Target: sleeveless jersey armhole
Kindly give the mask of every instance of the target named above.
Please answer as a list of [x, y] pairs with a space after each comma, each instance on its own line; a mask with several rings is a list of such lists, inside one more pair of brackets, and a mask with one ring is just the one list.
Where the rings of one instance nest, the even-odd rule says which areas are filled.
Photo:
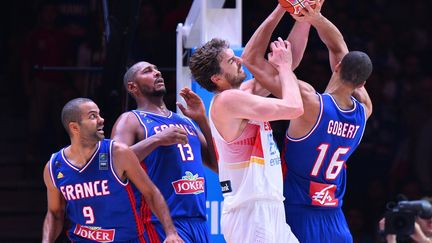
[[141, 125], [144, 129], [144, 136], [143, 140], [148, 138], [148, 130], [146, 126], [142, 120], [140, 116], [137, 112], [139, 111], [136, 110], [132, 110], [131, 112], [135, 115]]
[[53, 184], [56, 188], [58, 188], [55, 181], [53, 172], [53, 168], [54, 158], [56, 157], [57, 153], [55, 153], [51, 155], [48, 165], [48, 167], [50, 178]]
[[114, 140], [111, 140], [109, 146], [110, 161], [110, 165], [111, 171], [113, 175], [116, 179], [121, 185], [126, 186], [128, 183], [129, 181], [126, 177], [125, 181], [122, 181], [121, 177], [116, 173], [113, 160], [114, 160], [113, 156], [113, 152]]
[[323, 114], [324, 106], [322, 95], [317, 92], [316, 94], [318, 95], [320, 103], [320, 109], [319, 114], [313, 126], [307, 134], [299, 138], [293, 138], [288, 135], [288, 128], [286, 132], [286, 137], [289, 141], [294, 142], [299, 142], [308, 138], [316, 129], [320, 123], [321, 119]]

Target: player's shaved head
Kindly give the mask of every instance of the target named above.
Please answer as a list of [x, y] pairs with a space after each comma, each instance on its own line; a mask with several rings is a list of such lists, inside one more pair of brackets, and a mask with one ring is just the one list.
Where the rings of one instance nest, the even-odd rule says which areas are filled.
[[91, 99], [85, 98], [76, 98], [72, 100], [71, 100], [65, 104], [62, 110], [61, 115], [62, 124], [70, 136], [69, 123], [74, 122], [80, 122], [81, 120], [81, 114], [80, 105], [86, 103], [90, 102], [94, 103]]
[[128, 82], [132, 82], [134, 79], [135, 74], [145, 65], [153, 65], [145, 61], [136, 63], [129, 68], [124, 75], [123, 79], [123, 83], [125, 87], [126, 90], [128, 90]]
[[352, 51], [345, 55], [341, 62], [340, 76], [344, 81], [352, 83], [355, 86], [357, 86], [368, 79], [372, 72], [373, 67], [371, 61], [369, 57], [366, 53], [359, 51]]

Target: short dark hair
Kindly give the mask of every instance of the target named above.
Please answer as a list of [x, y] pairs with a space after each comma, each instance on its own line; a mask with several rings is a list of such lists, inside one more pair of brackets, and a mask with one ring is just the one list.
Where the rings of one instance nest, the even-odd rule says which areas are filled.
[[366, 53], [359, 51], [351, 51], [343, 57], [341, 62], [340, 75], [341, 79], [347, 82], [352, 83], [355, 87], [361, 84], [362, 82], [367, 80], [371, 74], [373, 68], [372, 63], [369, 57]]
[[192, 76], [202, 87], [211, 92], [215, 91], [217, 89], [217, 85], [210, 80], [212, 75], [221, 73], [220, 63], [221, 58], [219, 54], [229, 47], [229, 43], [223, 39], [214, 38], [205, 44], [194, 52], [189, 61], [189, 67], [191, 71]]
[[141, 66], [144, 62], [138, 62], [134, 64], [129, 68], [128, 68], [125, 74], [124, 73], [123, 82], [124, 86], [127, 92], [128, 90], [128, 82], [133, 81], [136, 73], [140, 68]]
[[75, 98], [66, 103], [63, 108], [61, 113], [61, 117], [62, 123], [68, 134], [70, 135], [69, 126], [68, 126], [70, 122], [80, 122], [81, 120], [81, 114], [80, 105], [84, 103], [91, 102], [95, 103], [90, 99], [86, 98]]

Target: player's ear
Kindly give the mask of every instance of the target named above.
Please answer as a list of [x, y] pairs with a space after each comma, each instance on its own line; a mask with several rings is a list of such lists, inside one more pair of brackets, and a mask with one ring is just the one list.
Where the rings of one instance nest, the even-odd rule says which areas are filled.
[[339, 72], [341, 67], [341, 62], [339, 62], [335, 65], [334, 72]]
[[132, 93], [136, 92], [137, 88], [137, 86], [135, 82], [133, 82], [129, 81], [127, 85], [128, 92]]
[[78, 133], [79, 129], [79, 126], [77, 122], [70, 122], [68, 125], [70, 133], [70, 134], [74, 134]]
[[221, 75], [219, 74], [215, 74], [211, 76], [210, 79], [212, 82], [218, 86], [222, 79], [221, 80]]

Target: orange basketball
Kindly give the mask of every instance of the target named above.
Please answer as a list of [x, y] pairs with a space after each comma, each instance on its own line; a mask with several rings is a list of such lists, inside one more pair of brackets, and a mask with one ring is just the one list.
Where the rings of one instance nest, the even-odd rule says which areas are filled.
[[314, 8], [315, 6], [315, 1], [313, 0], [278, 0], [280, 5], [288, 12], [292, 14], [300, 14], [301, 9], [303, 9], [306, 3], [307, 3]]

